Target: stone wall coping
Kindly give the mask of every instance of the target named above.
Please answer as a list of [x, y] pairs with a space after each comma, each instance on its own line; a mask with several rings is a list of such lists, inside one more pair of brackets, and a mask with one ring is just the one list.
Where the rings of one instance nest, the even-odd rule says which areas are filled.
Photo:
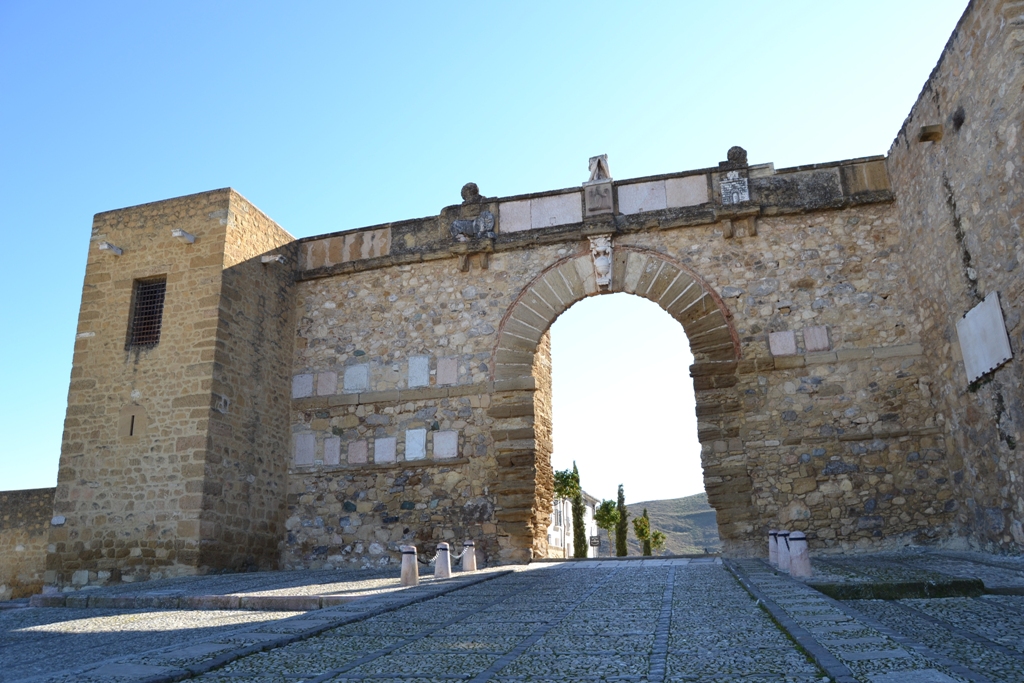
[[182, 200], [190, 201], [198, 197], [213, 196], [225, 193], [238, 192], [230, 187], [224, 187], [180, 196], [172, 198], [142, 203], [104, 211], [94, 214], [94, 219], [109, 214], [123, 212], [166, 203], [184, 201]]
[[[354, 260], [296, 273], [299, 280], [316, 279], [398, 265], [452, 257], [457, 254], [510, 250], [529, 245], [582, 240], [600, 227], [600, 232], [624, 233], [655, 229], [672, 229], [713, 224], [738, 216], [748, 215], [775, 216], [812, 211], [841, 209], [865, 204], [890, 202], [895, 199], [891, 190], [870, 190], [842, 196], [841, 201], [813, 204], [720, 205], [712, 199], [700, 204], [625, 215], [603, 215], [578, 222], [506, 233], [501, 231], [493, 239], [473, 241], [471, 245], [454, 245], [435, 234], [411, 249], [394, 248], [388, 256]], [[303, 244], [354, 234], [388, 229], [402, 233], [425, 231], [436, 232], [438, 218], [459, 211], [465, 204], [454, 204], [446, 207], [436, 216], [390, 222], [302, 238], [296, 242]], [[885, 161], [884, 156], [871, 156], [799, 166], [776, 170], [771, 163], [744, 166], [750, 178], [756, 178], [835, 170], [859, 164]], [[612, 181], [615, 188], [681, 178], [704, 176], [712, 181], [725, 170], [717, 167], [705, 168]], [[485, 197], [479, 205], [494, 206], [582, 192], [580, 186], [500, 197]]]
[[[435, 242], [419, 250], [366, 259], [361, 259], [324, 267], [296, 272], [296, 280], [302, 281], [326, 278], [395, 266], [457, 257], [466, 253], [514, 251], [529, 246], [586, 241], [589, 236], [598, 233], [627, 234], [655, 230], [666, 230], [707, 226], [740, 217], [750, 216], [767, 218], [813, 211], [833, 211], [873, 203], [888, 203], [894, 201], [895, 195], [889, 190], [867, 192], [852, 196], [843, 196], [842, 201], [833, 205], [816, 207], [784, 206], [721, 206], [710, 202], [693, 206], [672, 208], [638, 214], [609, 216], [601, 216], [596, 219], [586, 219], [582, 222], [508, 233], [499, 233], [494, 238], [480, 241], [480, 245], [463, 246], [457, 243]], [[326, 235], [305, 239], [309, 241], [330, 237]]]
[[826, 169], [879, 161], [884, 161], [888, 158], [884, 155], [874, 155], [870, 156], [854, 158], [836, 162], [828, 162], [799, 165], [780, 169], [776, 169], [775, 174], [778, 175]]
[[390, 228], [391, 229], [420, 225], [431, 222], [436, 221], [437, 215], [416, 218], [399, 220], [366, 226], [345, 229], [328, 233], [314, 235], [296, 239], [296, 244], [302, 244], [340, 236], [350, 235], [365, 232], [371, 232]]

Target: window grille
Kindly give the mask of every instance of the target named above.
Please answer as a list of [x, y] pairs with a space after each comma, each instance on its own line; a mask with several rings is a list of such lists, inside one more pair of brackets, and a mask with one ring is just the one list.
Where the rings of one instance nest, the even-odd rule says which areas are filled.
[[153, 347], [159, 342], [161, 329], [162, 316], [166, 287], [166, 278], [156, 280], [136, 281], [134, 288], [133, 305], [127, 345], [127, 349]]

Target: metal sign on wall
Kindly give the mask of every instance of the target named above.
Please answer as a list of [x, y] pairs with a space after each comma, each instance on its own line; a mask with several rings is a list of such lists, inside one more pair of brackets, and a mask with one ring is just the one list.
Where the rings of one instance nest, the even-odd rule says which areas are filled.
[[1013, 357], [999, 302], [998, 293], [993, 291], [980, 303], [965, 314], [955, 325], [968, 378], [968, 382], [972, 382], [995, 369]]

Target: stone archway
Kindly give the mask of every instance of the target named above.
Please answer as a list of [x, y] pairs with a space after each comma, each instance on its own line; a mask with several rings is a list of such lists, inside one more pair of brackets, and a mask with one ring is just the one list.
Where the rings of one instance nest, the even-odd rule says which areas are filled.
[[[710, 504], [718, 511], [719, 532], [727, 551], [750, 533], [756, 514], [752, 493], [753, 487], [733, 416], [740, 411], [741, 401], [736, 392], [736, 368], [741, 356], [740, 340], [727, 307], [711, 286], [684, 264], [662, 253], [634, 246], [616, 246], [613, 252], [611, 280], [607, 286], [598, 286], [592, 254], [586, 248], [551, 265], [525, 286], [506, 313], [498, 330], [492, 365], [494, 381], [524, 385], [532, 381], [535, 388], [532, 417], [534, 492], [532, 523], [534, 554], [546, 552], [547, 513], [553, 496], [550, 458], [552, 451], [550, 334], [550, 325], [575, 303], [592, 295], [626, 292], [653, 301], [682, 325], [690, 343], [695, 362], [690, 371], [694, 380], [705, 487]], [[526, 436], [524, 429], [519, 427], [517, 436]], [[522, 492], [522, 481], [515, 488]]]

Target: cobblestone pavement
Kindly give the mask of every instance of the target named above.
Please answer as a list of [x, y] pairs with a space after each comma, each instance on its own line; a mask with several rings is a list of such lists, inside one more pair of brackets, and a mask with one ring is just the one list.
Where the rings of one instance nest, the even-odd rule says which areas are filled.
[[936, 584], [947, 583], [955, 579], [981, 581], [986, 592], [1024, 595], [1024, 557], [1000, 557], [968, 552], [932, 551], [918, 549], [901, 553], [821, 558], [814, 561], [814, 576], [811, 582], [837, 583], [853, 586], [865, 584], [909, 584], [925, 582]]
[[[366, 594], [358, 601], [306, 612], [67, 609], [17, 609], [0, 612], [0, 682], [168, 683], [189, 678], [207, 683], [322, 681], [461, 681], [507, 683], [523, 681], [694, 681], [883, 683], [1024, 682], [1024, 596], [1008, 594], [936, 599], [834, 600], [806, 584], [777, 573], [761, 560], [657, 559], [539, 563], [527, 567], [495, 568], [436, 582], [427, 577], [418, 588], [398, 589], [393, 577], [362, 574], [321, 576], [313, 584]], [[969, 576], [980, 558], [946, 555], [931, 564], [923, 557], [904, 564], [891, 559], [867, 558], [841, 569], [854, 581], [888, 579], [899, 582], [934, 574]], [[288, 577], [213, 577], [224, 592], [296, 591], [296, 596], [318, 592]], [[1000, 558], [982, 558], [986, 582], [1014, 591], [1017, 563]], [[193, 578], [186, 591], [209, 594], [211, 585]], [[151, 584], [138, 594], [168, 588]], [[821, 574], [839, 575], [832, 565]]]
[[[399, 589], [397, 578], [391, 580], [387, 590], [378, 590], [360, 600], [336, 607], [305, 612], [220, 610], [127, 610], [83, 608], [25, 608], [0, 611], [0, 682], [25, 681], [101, 681], [108, 683], [181, 680], [250, 653], [298, 641], [339, 625], [352, 623], [509, 573], [507, 569], [497, 568], [437, 581], [427, 576], [417, 588]], [[238, 575], [231, 577], [212, 577], [214, 585], [229, 578], [232, 590], [259, 590], [274, 581], [272, 576]], [[212, 589], [199, 578], [177, 582], [189, 584], [191, 590], [207, 595]], [[358, 575], [349, 575], [348, 589], [366, 587]], [[381, 579], [371, 574], [370, 583]]]
[[50, 608], [46, 609], [23, 609], [0, 612], [0, 681], [21, 680], [146, 651], [170, 646], [185, 647], [245, 628], [255, 630], [298, 614], [291, 612], [226, 611], [211, 612], [168, 610], [119, 610]]
[[397, 589], [399, 573], [397, 568], [374, 570], [335, 570], [268, 572], [185, 577], [97, 588], [87, 588], [72, 592], [33, 597], [34, 606], [57, 607], [135, 608], [230, 609], [240, 608], [289, 611], [319, 609]]
[[[966, 681], [1024, 683], [1024, 595], [985, 595], [978, 597], [921, 598], [893, 600], [835, 600], [800, 582], [774, 572], [761, 560], [736, 561], [737, 573], [764, 599], [779, 621], [837, 680], [870, 681], [874, 683]], [[836, 566], [850, 572], [849, 581], [880, 580], [911, 583], [931, 575], [982, 578], [987, 588], [991, 582], [1004, 589], [1016, 583], [1014, 562], [984, 565], [999, 572], [977, 570], [978, 557], [945, 556], [930, 564], [926, 558], [909, 559], [901, 565], [893, 558], [853, 558], [827, 563], [832, 581], [837, 578]]]
[[791, 681], [798, 683], [822, 680], [823, 673], [807, 659], [720, 564], [682, 560], [648, 561], [551, 565], [473, 586], [415, 606], [322, 633], [303, 642], [242, 658], [199, 678], [201, 682], [274, 681], [523, 681]]

